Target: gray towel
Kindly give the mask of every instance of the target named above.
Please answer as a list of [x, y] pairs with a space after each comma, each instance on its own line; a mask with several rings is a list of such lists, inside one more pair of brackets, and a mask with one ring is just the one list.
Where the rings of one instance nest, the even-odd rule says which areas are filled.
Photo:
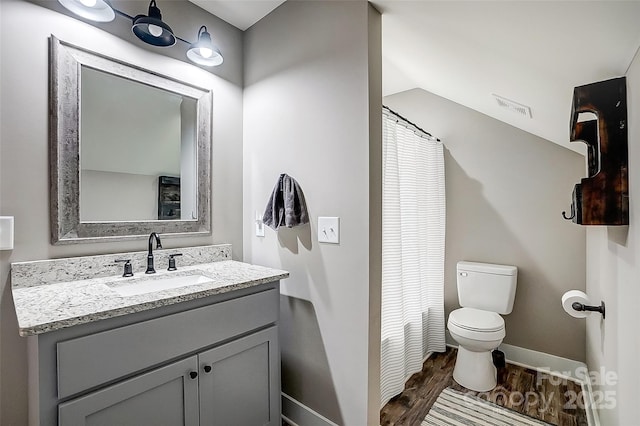
[[285, 174], [281, 174], [268, 202], [263, 217], [263, 223], [275, 230], [282, 226], [289, 228], [309, 223], [307, 208], [303, 192], [298, 183], [291, 177]]

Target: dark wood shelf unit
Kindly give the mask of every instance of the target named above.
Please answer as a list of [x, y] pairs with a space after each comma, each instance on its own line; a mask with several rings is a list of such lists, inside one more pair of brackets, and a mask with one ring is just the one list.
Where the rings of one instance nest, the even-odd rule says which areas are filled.
[[[570, 217], [563, 212], [565, 218], [581, 225], [628, 225], [629, 198], [628, 189], [628, 152], [626, 78], [621, 77], [577, 87], [574, 90], [571, 111], [570, 142], [580, 141], [587, 145], [587, 170], [589, 176], [574, 186]], [[578, 122], [581, 113], [592, 113], [596, 115], [596, 119]]]

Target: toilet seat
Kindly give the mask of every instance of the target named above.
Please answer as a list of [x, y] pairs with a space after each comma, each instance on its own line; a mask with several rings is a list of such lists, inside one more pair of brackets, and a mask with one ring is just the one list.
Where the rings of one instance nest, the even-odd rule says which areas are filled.
[[488, 341], [500, 339], [504, 338], [506, 334], [505, 331], [504, 319], [497, 313], [471, 308], [461, 308], [451, 312], [449, 316], [447, 328], [453, 333], [466, 338], [475, 340]]
[[468, 330], [486, 332], [497, 331], [504, 328], [504, 320], [498, 313], [472, 308], [461, 308], [451, 312], [449, 318], [449, 322]]

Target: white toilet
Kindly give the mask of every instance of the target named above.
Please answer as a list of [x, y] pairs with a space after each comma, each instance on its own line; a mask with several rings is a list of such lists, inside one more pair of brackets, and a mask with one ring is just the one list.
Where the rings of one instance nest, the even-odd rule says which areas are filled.
[[517, 267], [512, 266], [459, 261], [457, 265], [457, 284], [459, 303], [462, 308], [455, 310], [449, 315], [447, 327], [452, 337], [459, 345], [453, 377], [456, 382], [468, 389], [478, 391], [489, 391], [497, 385], [497, 372], [492, 359], [492, 351], [498, 347], [505, 336], [504, 319], [498, 314], [509, 314], [512, 310], [516, 291]]

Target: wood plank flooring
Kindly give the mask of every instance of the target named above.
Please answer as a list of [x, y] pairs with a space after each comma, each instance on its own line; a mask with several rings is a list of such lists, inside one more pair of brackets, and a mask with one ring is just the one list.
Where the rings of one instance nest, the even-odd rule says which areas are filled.
[[381, 411], [380, 422], [381, 426], [419, 426], [442, 390], [448, 387], [470, 394], [499, 405], [558, 426], [587, 426], [587, 420], [582, 397], [582, 389], [579, 383], [543, 373], [530, 369], [509, 364], [498, 372], [498, 386], [491, 391], [482, 393], [470, 391], [456, 383], [452, 377], [457, 350], [448, 347], [446, 353], [436, 354], [424, 362], [422, 371], [413, 375], [407, 382], [404, 391], [386, 404]]

